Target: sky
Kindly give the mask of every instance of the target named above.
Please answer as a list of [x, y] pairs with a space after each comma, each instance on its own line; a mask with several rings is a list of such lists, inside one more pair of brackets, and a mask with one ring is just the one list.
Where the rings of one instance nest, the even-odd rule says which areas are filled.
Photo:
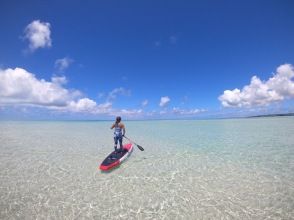
[[294, 112], [294, 2], [290, 0], [274, 1], [270, 0], [264, 1], [138, 1], [18, 1], [0, 1], [0, 119], [91, 119], [100, 120], [111, 119], [118, 115], [126, 119], [173, 119], [216, 118]]

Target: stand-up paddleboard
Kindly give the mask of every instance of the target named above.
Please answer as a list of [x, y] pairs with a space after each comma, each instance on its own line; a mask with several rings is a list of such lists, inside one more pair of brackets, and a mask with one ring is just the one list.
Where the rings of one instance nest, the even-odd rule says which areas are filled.
[[123, 150], [120, 152], [113, 151], [110, 155], [109, 154], [101, 164], [100, 167], [101, 170], [106, 171], [117, 166], [123, 162], [131, 153], [133, 150], [133, 145], [134, 144], [131, 143], [123, 145]]

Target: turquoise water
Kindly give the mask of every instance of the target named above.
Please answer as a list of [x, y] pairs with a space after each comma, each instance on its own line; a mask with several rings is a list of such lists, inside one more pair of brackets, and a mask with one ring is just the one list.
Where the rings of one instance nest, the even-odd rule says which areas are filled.
[[294, 117], [218, 120], [156, 121], [125, 121], [128, 137], [145, 148], [144, 153], [136, 148], [128, 160], [117, 169], [107, 173], [100, 172], [98, 166], [112, 150], [112, 141], [111, 122], [0, 122], [0, 219], [154, 219], [294, 219]]

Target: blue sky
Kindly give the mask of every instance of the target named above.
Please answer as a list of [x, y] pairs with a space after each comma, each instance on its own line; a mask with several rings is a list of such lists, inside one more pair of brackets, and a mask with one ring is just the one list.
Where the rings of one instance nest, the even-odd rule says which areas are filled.
[[0, 6], [0, 110], [1, 118], [52, 119], [109, 119], [118, 114], [130, 119], [228, 117], [233, 116], [294, 111], [294, 84], [293, 80], [294, 48], [294, 1], [47, 1], [1, 1]]

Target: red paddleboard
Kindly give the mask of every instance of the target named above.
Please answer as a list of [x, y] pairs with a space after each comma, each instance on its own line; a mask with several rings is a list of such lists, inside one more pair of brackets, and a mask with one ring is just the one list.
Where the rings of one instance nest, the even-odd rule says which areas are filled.
[[131, 143], [123, 145], [123, 150], [120, 152], [113, 151], [112, 153], [107, 156], [101, 164], [100, 167], [101, 170], [106, 171], [118, 166], [119, 165], [125, 160], [126, 160], [131, 153], [132, 153], [133, 149], [133, 145], [134, 144]]

